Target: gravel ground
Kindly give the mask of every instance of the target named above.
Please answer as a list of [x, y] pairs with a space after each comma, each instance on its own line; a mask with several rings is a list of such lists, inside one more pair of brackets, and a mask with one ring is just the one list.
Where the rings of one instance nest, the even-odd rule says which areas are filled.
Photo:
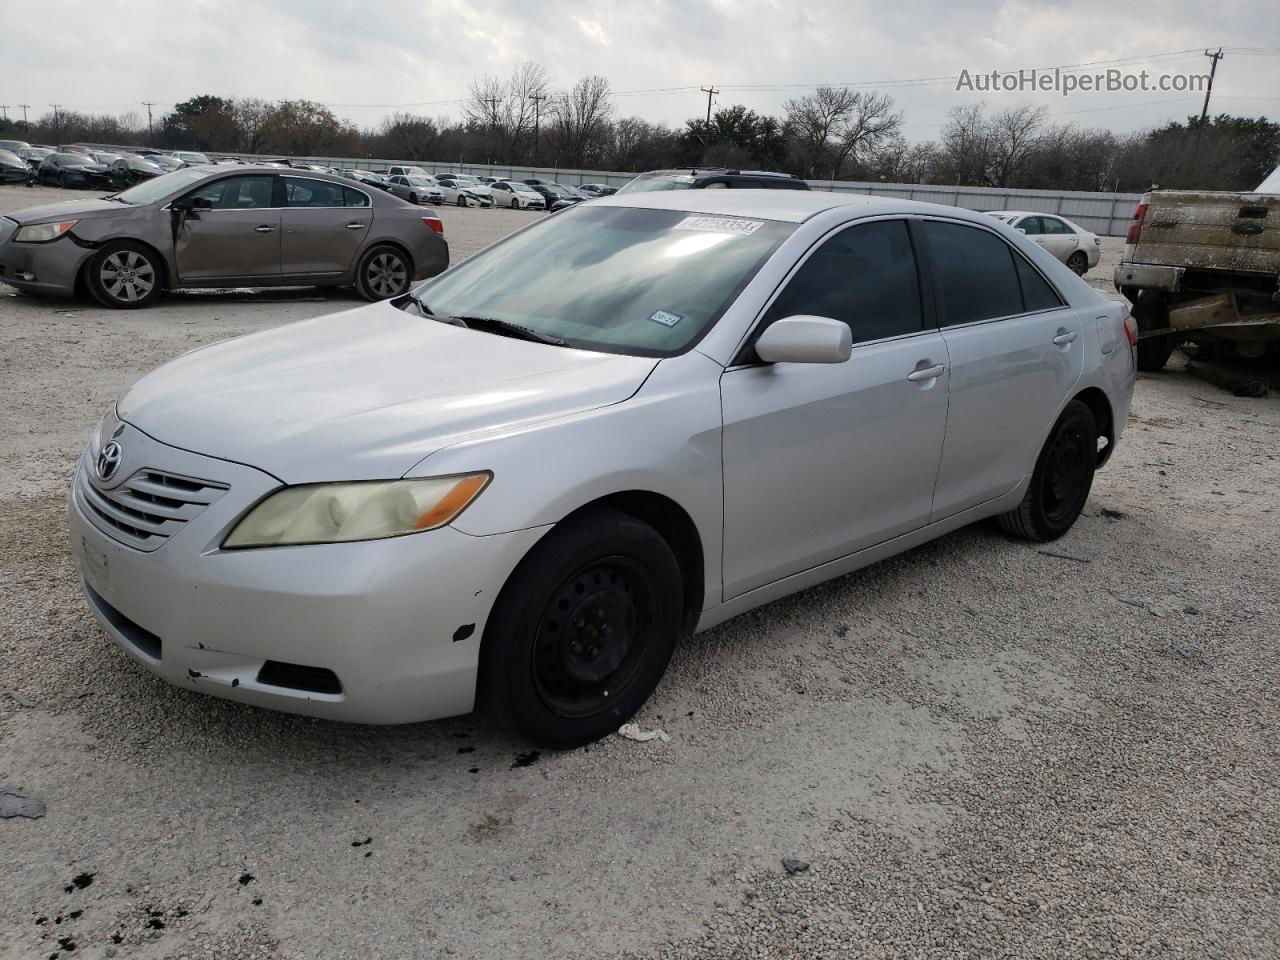
[[[97, 630], [75, 589], [63, 515], [67, 479], [85, 432], [119, 391], [148, 368], [202, 343], [356, 305], [350, 295], [309, 291], [173, 296], [142, 313], [106, 312], [85, 301], [35, 301], [0, 285], [0, 407], [6, 411], [0, 478], [0, 783], [46, 800], [43, 820], [1, 820], [0, 958], [456, 957], [460, 958], [1095, 957], [1259, 958], [1280, 956], [1280, 760], [1276, 654], [1280, 625], [1279, 400], [1239, 400], [1172, 370], [1140, 379], [1128, 431], [1076, 528], [1047, 555], [981, 525], [734, 620], [685, 644], [640, 723], [668, 731], [672, 741], [639, 744], [617, 738], [573, 753], [533, 755], [472, 718], [395, 728], [363, 728], [279, 715], [174, 689], [138, 669]], [[447, 209], [455, 260], [536, 214]], [[58, 191], [0, 189], [0, 214]], [[784, 856], [811, 864], [789, 875]]]

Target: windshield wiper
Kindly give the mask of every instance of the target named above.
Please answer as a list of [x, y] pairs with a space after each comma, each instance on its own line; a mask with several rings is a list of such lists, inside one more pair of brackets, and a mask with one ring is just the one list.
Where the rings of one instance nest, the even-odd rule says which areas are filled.
[[412, 293], [404, 294], [403, 300], [414, 304], [422, 315], [427, 318], [451, 325], [467, 327], [466, 323], [458, 318], [434, 313], [423, 299]]
[[561, 338], [538, 331], [529, 327], [496, 318], [486, 317], [460, 316], [452, 318], [461, 321], [470, 328], [483, 330], [487, 328], [494, 332], [521, 339], [562, 347], [567, 346], [567, 342]]

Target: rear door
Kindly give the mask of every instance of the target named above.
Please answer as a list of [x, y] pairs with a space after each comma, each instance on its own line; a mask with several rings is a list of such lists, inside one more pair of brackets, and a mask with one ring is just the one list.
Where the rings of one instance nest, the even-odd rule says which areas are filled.
[[360, 189], [325, 180], [284, 176], [285, 205], [282, 215], [282, 271], [285, 276], [301, 279], [339, 275], [348, 270], [362, 246], [373, 219], [373, 212], [369, 195]]
[[723, 568], [725, 599], [921, 527], [928, 523], [947, 413], [947, 361], [944, 341], [928, 317], [906, 221], [894, 218], [840, 228], [813, 248], [767, 309], [753, 335], [780, 318], [800, 314], [832, 317], [850, 325], [854, 343], [851, 359], [841, 364], [760, 363], [749, 347], [722, 376], [724, 521]]
[[1080, 238], [1076, 232], [1062, 220], [1056, 217], [1045, 215], [1040, 217], [1042, 231], [1041, 238], [1043, 247], [1064, 263], [1078, 247]]
[[209, 202], [211, 209], [190, 210], [182, 215], [175, 241], [175, 258], [180, 280], [204, 282], [221, 279], [277, 279], [280, 274], [280, 212], [274, 200], [276, 176], [272, 174], [256, 174], [221, 178], [205, 184], [188, 195]]
[[965, 223], [932, 219], [918, 222], [950, 362], [950, 395], [945, 440], [934, 499], [933, 520], [939, 520], [1007, 493], [1030, 471], [1056, 417], [1081, 375], [1083, 363], [1082, 320], [1033, 264], [993, 230]]

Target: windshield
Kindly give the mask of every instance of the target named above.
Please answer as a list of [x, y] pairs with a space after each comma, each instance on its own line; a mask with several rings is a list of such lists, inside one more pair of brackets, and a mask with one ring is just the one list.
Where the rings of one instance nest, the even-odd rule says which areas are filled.
[[420, 186], [435, 186], [434, 181], [428, 178], [420, 176], [412, 176], [406, 178], [411, 185]]
[[457, 182], [467, 186], [471, 186], [478, 185], [478, 181], [471, 177], [463, 176], [455, 176], [453, 179]]
[[209, 163], [208, 158], [203, 153], [189, 152], [183, 152], [176, 155], [183, 160], [190, 163], [205, 164]]
[[770, 255], [795, 228], [794, 224], [729, 217], [707, 217], [680, 211], [582, 205], [514, 235], [420, 286], [414, 292], [436, 315], [498, 319], [564, 340], [572, 347], [649, 356], [668, 356], [681, 353], [703, 336]]
[[690, 176], [670, 175], [649, 175], [645, 174], [637, 177], [619, 189], [617, 194], [683, 189], [690, 189], [694, 181], [694, 177]]
[[512, 181], [507, 181], [512, 189], [517, 192], [522, 192], [535, 193], [537, 192], [530, 186], [526, 184]]
[[135, 205], [144, 205], [153, 203], [186, 186], [198, 182], [209, 175], [207, 171], [192, 169], [183, 169], [156, 177], [115, 195], [121, 201]]

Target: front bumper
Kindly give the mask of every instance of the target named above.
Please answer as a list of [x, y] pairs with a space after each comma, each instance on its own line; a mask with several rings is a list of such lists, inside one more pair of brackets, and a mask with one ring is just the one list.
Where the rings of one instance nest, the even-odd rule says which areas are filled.
[[18, 226], [11, 221], [0, 222], [0, 281], [30, 292], [68, 295], [74, 292], [76, 279], [83, 264], [93, 253], [92, 248], [78, 246], [69, 234], [47, 243], [17, 243], [11, 240]]
[[[473, 708], [480, 642], [490, 609], [508, 575], [546, 528], [476, 538], [451, 528], [372, 542], [225, 551], [218, 546], [246, 509], [280, 484], [256, 469], [167, 447], [126, 424], [118, 440], [128, 454], [114, 481], [119, 485], [145, 468], [225, 485], [227, 491], [149, 553], [126, 544], [99, 521], [79, 487], [89, 481], [98, 491], [111, 488], [88, 479], [96, 451], [88, 450], [78, 469], [69, 509], [72, 549], [90, 608], [107, 633], [136, 661], [173, 684], [228, 699], [299, 714], [363, 723], [404, 723], [467, 713]], [[333, 688], [304, 679], [322, 674], [337, 678]]]

